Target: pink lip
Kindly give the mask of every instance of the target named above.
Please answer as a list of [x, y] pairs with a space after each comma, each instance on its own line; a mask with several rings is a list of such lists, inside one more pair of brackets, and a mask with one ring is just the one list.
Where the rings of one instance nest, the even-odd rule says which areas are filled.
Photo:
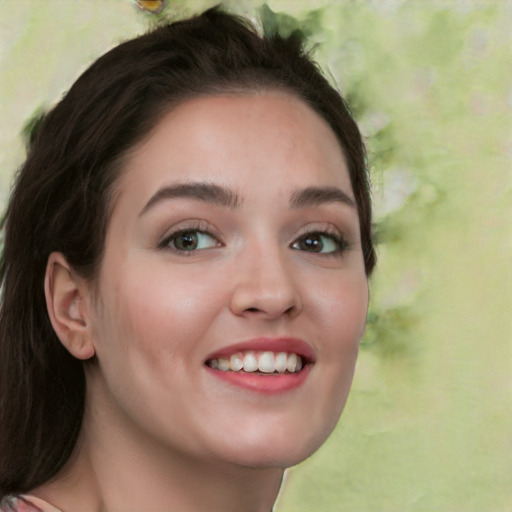
[[223, 348], [213, 353], [206, 358], [205, 362], [211, 359], [217, 359], [222, 357], [229, 358], [233, 353], [248, 351], [266, 351], [295, 353], [303, 359], [305, 366], [298, 372], [290, 374], [268, 374], [222, 371], [210, 368], [205, 363], [205, 369], [212, 375], [228, 383], [256, 392], [267, 394], [279, 394], [297, 388], [305, 382], [316, 359], [313, 349], [305, 342], [299, 339], [291, 338], [258, 338], [234, 344]]
[[251, 351], [266, 351], [295, 353], [302, 357], [305, 362], [312, 363], [316, 360], [315, 353], [311, 346], [301, 339], [285, 337], [279, 338], [262, 337], [241, 342], [225, 347], [209, 355], [205, 360], [205, 362], [211, 359], [217, 359], [223, 357], [228, 357], [238, 352]]
[[267, 394], [279, 394], [293, 389], [298, 387], [305, 382], [310, 372], [311, 366], [310, 363], [297, 373], [289, 374], [263, 374], [223, 371], [215, 370], [205, 365], [205, 369], [212, 375], [228, 383], [256, 392]]

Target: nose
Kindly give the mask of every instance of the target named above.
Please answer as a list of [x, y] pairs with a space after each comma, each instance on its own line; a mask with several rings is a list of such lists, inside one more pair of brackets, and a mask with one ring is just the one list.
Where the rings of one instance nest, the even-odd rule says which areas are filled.
[[245, 254], [240, 255], [235, 275], [235, 284], [231, 299], [230, 307], [232, 312], [238, 316], [242, 316], [266, 319], [277, 319], [284, 316], [291, 317], [296, 316], [302, 309], [302, 300], [299, 286], [299, 278], [286, 256], [281, 253], [278, 248], [272, 250], [267, 247], [253, 248], [246, 247]]

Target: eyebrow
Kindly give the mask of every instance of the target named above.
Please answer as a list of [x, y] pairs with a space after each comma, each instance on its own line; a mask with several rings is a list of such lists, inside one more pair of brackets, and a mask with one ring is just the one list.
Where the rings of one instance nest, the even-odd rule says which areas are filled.
[[[207, 183], [177, 183], [160, 188], [148, 201], [141, 211], [139, 217], [144, 214], [156, 204], [166, 200], [180, 198], [189, 198], [234, 209], [238, 207], [240, 200], [239, 196], [233, 191], [229, 189], [218, 185]], [[335, 187], [309, 187], [297, 190], [291, 194], [290, 207], [296, 209], [315, 206], [331, 202], [340, 202], [349, 206], [355, 209], [355, 202], [344, 192], [340, 189]]]
[[237, 208], [239, 202], [239, 198], [237, 194], [229, 189], [214, 184], [206, 183], [177, 183], [171, 185], [165, 186], [159, 189], [149, 200], [139, 214], [141, 216], [157, 203], [166, 200], [180, 198], [188, 198], [227, 207], [233, 209]]
[[340, 202], [353, 208], [357, 207], [354, 200], [343, 191], [341, 189], [334, 187], [310, 187], [298, 190], [293, 193], [291, 197], [290, 204], [292, 208], [301, 208], [321, 205], [322, 203]]

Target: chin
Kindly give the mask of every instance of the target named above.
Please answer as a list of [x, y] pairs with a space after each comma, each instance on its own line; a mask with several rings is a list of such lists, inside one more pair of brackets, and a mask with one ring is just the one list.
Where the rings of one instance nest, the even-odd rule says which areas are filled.
[[314, 443], [316, 444], [289, 447], [278, 449], [247, 450], [237, 454], [237, 464], [254, 469], [275, 468], [285, 469], [296, 465], [302, 462], [312, 455], [324, 442]]
[[229, 445], [222, 448], [222, 456], [237, 465], [256, 469], [269, 468], [278, 468], [285, 469], [296, 465], [308, 458], [325, 442], [333, 428], [323, 429], [315, 434], [305, 426], [304, 430], [296, 429], [286, 429], [270, 432], [266, 429], [261, 429], [252, 436], [244, 436], [243, 438], [232, 436]]

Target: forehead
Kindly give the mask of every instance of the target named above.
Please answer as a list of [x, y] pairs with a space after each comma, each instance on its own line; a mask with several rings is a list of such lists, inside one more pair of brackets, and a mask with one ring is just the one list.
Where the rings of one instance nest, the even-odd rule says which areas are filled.
[[119, 184], [119, 193], [133, 185], [139, 194], [150, 194], [165, 181], [208, 181], [231, 187], [256, 189], [262, 186], [284, 189], [320, 185], [340, 187], [351, 194], [350, 181], [344, 155], [335, 134], [325, 120], [303, 101], [291, 94], [280, 92], [261, 92], [257, 93], [199, 97], [185, 101], [168, 112], [127, 158]]

